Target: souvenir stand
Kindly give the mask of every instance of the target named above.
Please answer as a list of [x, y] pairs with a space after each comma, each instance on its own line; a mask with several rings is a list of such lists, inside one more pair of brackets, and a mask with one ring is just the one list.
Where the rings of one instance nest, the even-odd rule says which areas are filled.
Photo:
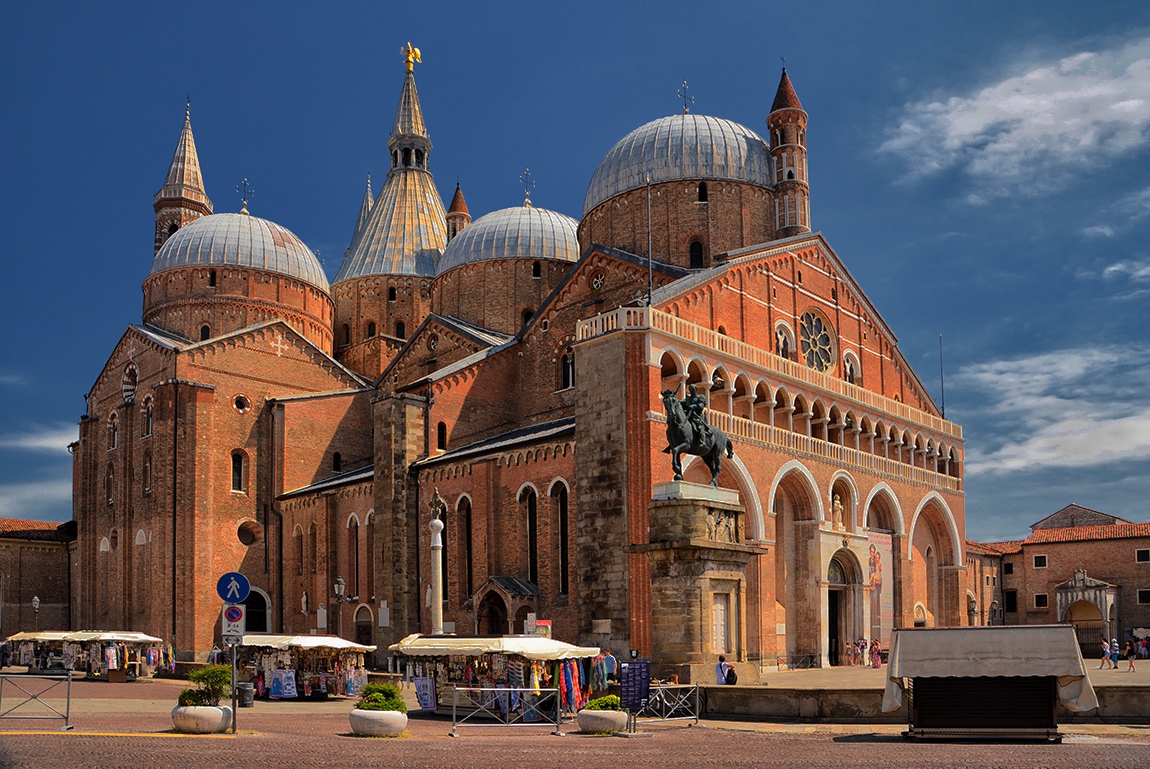
[[86, 670], [88, 678], [99, 678], [114, 682], [123, 682], [143, 676], [150, 676], [160, 668], [174, 673], [174, 650], [160, 638], [138, 632], [126, 631], [80, 631], [68, 633], [64, 638], [63, 649], [65, 668], [73, 670]]
[[246, 634], [243, 638], [243, 667], [254, 686], [256, 695], [273, 699], [303, 697], [356, 696], [367, 681], [365, 654], [375, 651], [376, 647], [357, 644], [340, 637], [328, 635], [304, 635]]
[[[451, 715], [455, 697], [454, 687], [530, 689], [556, 688], [560, 690], [561, 705], [564, 712], [574, 713], [590, 699], [593, 693], [607, 688], [606, 667], [598, 647], [581, 647], [540, 636], [498, 636], [478, 637], [412, 634], [388, 649], [399, 656], [400, 670], [407, 670], [406, 677], [414, 679], [421, 708]], [[507, 704], [513, 709], [520, 706], [515, 696]]]
[[27, 666], [30, 670], [40, 670], [65, 669], [63, 647], [65, 638], [70, 631], [22, 631], [5, 639], [11, 655], [11, 664]]

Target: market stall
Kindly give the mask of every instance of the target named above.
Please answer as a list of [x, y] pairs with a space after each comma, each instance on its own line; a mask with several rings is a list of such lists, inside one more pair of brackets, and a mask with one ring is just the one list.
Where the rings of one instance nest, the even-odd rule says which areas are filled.
[[64, 639], [70, 631], [23, 631], [8, 637], [6, 641], [11, 657], [11, 664], [28, 666], [29, 670], [40, 670], [65, 669], [63, 654]]
[[355, 696], [368, 681], [364, 655], [373, 651], [377, 647], [357, 644], [340, 637], [328, 635], [304, 635], [246, 634], [243, 638], [243, 668], [254, 686], [256, 695], [273, 699], [302, 697]]
[[1056, 705], [1059, 701], [1073, 713], [1096, 709], [1098, 702], [1087, 675], [1073, 627], [1068, 625], [898, 629], [892, 635], [887, 684], [883, 702], [883, 712], [898, 710], [907, 694], [909, 728], [906, 737], [988, 737], [1058, 739]]
[[506, 636], [476, 637], [412, 634], [388, 649], [400, 657], [400, 667], [406, 677], [414, 680], [422, 709], [449, 713], [457, 700], [454, 690], [458, 687], [513, 690], [500, 706], [504, 710], [530, 706], [530, 702], [520, 703], [517, 690], [559, 689], [562, 711], [575, 712], [596, 692], [607, 689], [606, 668], [599, 647], [581, 647], [540, 636]]
[[79, 631], [68, 633], [63, 639], [63, 657], [66, 670], [86, 670], [88, 678], [101, 678], [113, 682], [123, 682], [149, 676], [161, 669], [174, 671], [174, 650], [160, 638], [134, 631]]

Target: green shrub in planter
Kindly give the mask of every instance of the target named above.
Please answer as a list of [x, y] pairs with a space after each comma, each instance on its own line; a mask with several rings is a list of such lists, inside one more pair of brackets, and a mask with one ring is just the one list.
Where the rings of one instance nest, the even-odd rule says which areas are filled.
[[179, 697], [178, 702], [179, 706], [219, 706], [220, 700], [226, 697], [231, 688], [231, 669], [229, 665], [218, 664], [205, 666], [189, 673], [188, 680], [198, 688], [184, 690]]
[[366, 685], [362, 688], [360, 697], [356, 704], [355, 709], [377, 711], [396, 711], [407, 714], [407, 707], [398, 688], [392, 683], [386, 683], [378, 684], [372, 683]]
[[617, 695], [608, 695], [591, 700], [585, 705], [585, 709], [592, 710], [609, 710], [618, 711], [622, 710], [621, 701]]

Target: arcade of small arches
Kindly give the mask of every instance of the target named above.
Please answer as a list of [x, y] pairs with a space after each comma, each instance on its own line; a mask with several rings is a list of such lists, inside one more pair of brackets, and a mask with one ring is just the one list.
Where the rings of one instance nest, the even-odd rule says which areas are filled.
[[876, 419], [832, 402], [828, 405], [818, 396], [812, 398], [801, 392], [790, 392], [785, 384], [772, 385], [764, 378], [754, 380], [743, 371], [732, 377], [723, 365], [710, 366], [697, 357], [685, 361], [675, 350], [667, 349], [660, 356], [662, 390], [671, 389], [683, 397], [688, 386], [695, 385], [708, 399], [710, 410], [730, 417], [785, 430], [960, 480], [963, 461], [958, 447], [943, 440], [882, 419]]

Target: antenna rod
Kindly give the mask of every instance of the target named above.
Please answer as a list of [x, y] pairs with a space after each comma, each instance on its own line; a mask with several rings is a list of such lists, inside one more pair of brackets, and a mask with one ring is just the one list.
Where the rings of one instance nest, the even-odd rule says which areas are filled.
[[652, 303], [653, 284], [652, 245], [651, 201], [651, 179], [649, 171], [646, 176], [647, 227], [648, 265], [648, 289], [647, 304], [649, 308]]
[[939, 337], [940, 376], [941, 411], [942, 416], [945, 420], [945, 385], [943, 359], [943, 350], [942, 335], [940, 332]]

